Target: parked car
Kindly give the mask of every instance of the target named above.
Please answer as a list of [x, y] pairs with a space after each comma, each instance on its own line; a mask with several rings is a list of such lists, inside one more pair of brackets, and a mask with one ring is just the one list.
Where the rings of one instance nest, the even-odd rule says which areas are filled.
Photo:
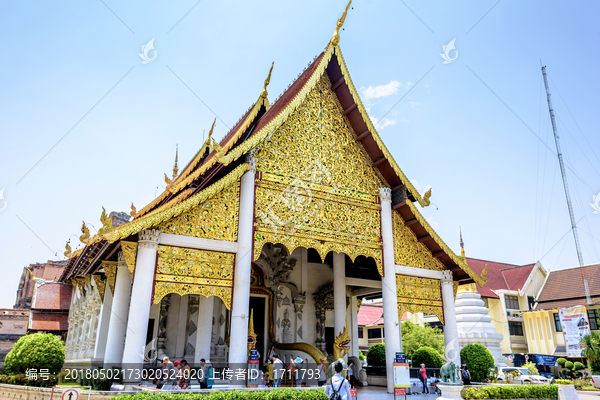
[[498, 381], [502, 382], [509, 381], [508, 377], [509, 373], [513, 373], [516, 371], [517, 375], [513, 379], [513, 383], [532, 384], [548, 384], [548, 380], [546, 377], [539, 375], [532, 375], [530, 371], [526, 368], [514, 367], [500, 367], [498, 373], [497, 377]]
[[600, 375], [592, 375], [592, 378], [591, 383], [593, 387], [600, 389]]

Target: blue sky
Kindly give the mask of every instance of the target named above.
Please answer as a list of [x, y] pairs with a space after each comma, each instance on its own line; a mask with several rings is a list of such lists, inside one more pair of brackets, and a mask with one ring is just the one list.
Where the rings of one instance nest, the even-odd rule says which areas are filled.
[[[61, 258], [66, 239], [79, 233], [82, 219], [99, 229], [101, 208], [128, 211], [131, 201], [140, 208], [154, 198], [157, 186], [164, 185], [163, 172], [171, 172], [176, 144], [184, 165], [201, 145], [213, 119], [218, 117], [214, 135], [220, 139], [259, 95], [272, 60], [275, 64], [268, 95], [273, 101], [326, 45], [346, 4], [342, 1], [240, 1], [116, 2], [111, 0], [84, 2], [6, 1], [0, 3], [0, 35], [3, 44], [0, 80], [0, 190], [4, 188], [0, 214], [0, 266], [4, 279], [0, 307], [11, 307], [23, 265]], [[597, 77], [600, 2], [487, 1], [437, 2], [356, 0], [348, 14], [340, 43], [353, 80], [373, 118], [379, 119], [379, 132], [400, 166], [421, 191], [433, 186], [432, 205], [423, 212], [445, 241], [458, 253], [458, 232], [461, 225], [468, 256], [517, 264], [540, 261], [550, 270], [578, 265], [563, 191], [542, 83], [540, 58], [547, 67], [563, 147], [585, 263], [599, 262], [600, 214], [593, 214], [592, 197], [600, 191], [600, 115], [597, 111], [600, 81]], [[442, 64], [442, 47], [454, 39], [458, 56], [451, 64]], [[155, 61], [141, 64], [141, 46], [154, 38]]]

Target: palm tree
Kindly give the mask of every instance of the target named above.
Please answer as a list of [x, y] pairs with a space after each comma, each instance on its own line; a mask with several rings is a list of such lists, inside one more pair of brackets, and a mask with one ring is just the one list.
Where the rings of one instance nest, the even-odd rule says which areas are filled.
[[582, 338], [582, 344], [584, 348], [582, 354], [588, 358], [588, 362], [590, 369], [594, 363], [600, 359], [600, 331], [591, 331], [591, 333], [587, 335]]

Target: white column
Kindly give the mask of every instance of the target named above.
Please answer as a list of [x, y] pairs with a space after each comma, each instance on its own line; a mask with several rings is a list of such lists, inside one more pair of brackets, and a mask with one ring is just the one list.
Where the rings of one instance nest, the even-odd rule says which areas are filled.
[[180, 358], [185, 355], [185, 349], [187, 345], [187, 323], [189, 299], [189, 295], [183, 295], [181, 298], [179, 310], [179, 314], [177, 322], [176, 335], [177, 341], [175, 353], [175, 357]]
[[358, 332], [358, 322], [357, 318], [358, 310], [358, 299], [355, 295], [350, 298], [350, 306], [351, 322], [351, 346], [352, 344], [351, 351], [350, 355], [357, 357], [359, 356], [359, 346], [358, 341], [359, 343]]
[[443, 306], [444, 316], [444, 326], [445, 354], [447, 362], [454, 361], [458, 367], [460, 364], [460, 350], [458, 336], [458, 330], [455, 307], [453, 284], [453, 279], [451, 271], [447, 270], [443, 272], [443, 277], [441, 281], [441, 286]]
[[401, 334], [400, 325], [398, 319], [397, 297], [395, 267], [391, 201], [391, 189], [387, 188], [380, 188], [381, 208], [381, 227], [383, 247], [383, 255], [384, 277], [382, 277], [382, 293], [383, 301], [384, 321], [387, 376], [387, 383], [388, 393], [393, 393], [394, 388], [393, 373], [393, 362], [395, 358], [395, 353], [402, 351]]
[[333, 280], [334, 302], [334, 326], [335, 330], [334, 333], [336, 337], [343, 331], [346, 325], [346, 298], [345, 265], [345, 255], [342, 253], [333, 252]]
[[[158, 230], [145, 230], [139, 233], [138, 249], [131, 296], [131, 306], [129, 312], [127, 327], [127, 332], [123, 357], [123, 362], [126, 368], [141, 369], [143, 365], [143, 356], [145, 352], [146, 340], [152, 296], [153, 285], [157, 251], [160, 233]], [[126, 372], [125, 380], [129, 378]]]
[[197, 326], [195, 350], [195, 364], [199, 364], [201, 359], [209, 360], [211, 355], [212, 323], [214, 307], [214, 297], [209, 297], [207, 298], [200, 296], [200, 300], [198, 313]]
[[98, 330], [96, 338], [96, 343], [94, 357], [96, 359], [103, 359], [105, 354], [107, 337], [111, 315], [111, 312], [113, 300], [113, 295], [111, 291], [107, 281], [105, 281], [105, 290], [103, 302], [101, 307], [100, 316], [100, 321], [98, 326]]
[[231, 311], [229, 363], [232, 368], [240, 368], [247, 363], [247, 336], [249, 320], [249, 309], [251, 264], [253, 257], [253, 251], [252, 247], [253, 239], [254, 198], [256, 161], [255, 157], [249, 157], [250, 170], [243, 175], [241, 179], [240, 189], [238, 235], [238, 250], [236, 256], [233, 299]]
[[109, 368], [116, 366], [121, 365], [123, 357], [123, 352], [129, 308], [131, 288], [131, 281], [127, 266], [122, 252], [119, 252], [115, 283], [115, 292], [112, 303], [112, 309], [107, 337], [106, 348], [104, 359], [104, 367]]

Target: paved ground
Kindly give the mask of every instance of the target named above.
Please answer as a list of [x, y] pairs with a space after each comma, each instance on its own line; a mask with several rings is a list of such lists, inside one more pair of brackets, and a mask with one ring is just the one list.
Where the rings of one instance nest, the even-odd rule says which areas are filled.
[[[358, 388], [358, 400], [405, 400], [404, 396], [394, 399], [393, 394], [388, 394], [385, 387], [381, 387], [370, 386]], [[431, 394], [429, 395], [410, 395], [406, 396], [406, 400], [436, 400], [439, 395]], [[591, 400], [600, 400], [600, 399], [596, 398], [597, 399], [588, 399]]]
[[591, 391], [587, 391], [583, 392], [584, 391], [578, 391], [577, 393], [579, 397], [580, 400], [600, 400], [600, 391], [595, 392]]

